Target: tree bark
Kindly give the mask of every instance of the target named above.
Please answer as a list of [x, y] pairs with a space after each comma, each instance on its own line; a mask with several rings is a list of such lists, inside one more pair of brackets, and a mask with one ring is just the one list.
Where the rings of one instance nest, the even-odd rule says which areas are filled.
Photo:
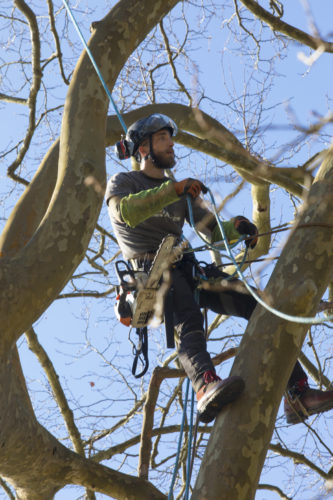
[[[231, 373], [243, 376], [247, 387], [240, 399], [225, 409], [218, 418], [209, 441], [192, 498], [194, 500], [249, 500], [254, 498], [256, 489], [268, 448], [281, 398], [305, 337], [309, 325], [285, 321], [274, 315], [258, 305], [252, 316], [235, 360]], [[317, 175], [304, 206], [298, 225], [311, 222], [313, 224], [325, 222], [329, 227], [318, 227], [295, 229], [284, 249], [265, 290], [265, 300], [281, 311], [298, 316], [310, 316], [315, 314], [320, 300], [325, 290], [332, 279], [333, 269], [333, 234], [331, 228], [333, 224], [333, 148], [331, 148]]]

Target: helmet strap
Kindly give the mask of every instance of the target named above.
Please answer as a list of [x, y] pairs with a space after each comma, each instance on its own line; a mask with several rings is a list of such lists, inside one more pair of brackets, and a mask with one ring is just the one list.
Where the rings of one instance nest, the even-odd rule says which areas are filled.
[[152, 134], [150, 134], [149, 137], [149, 152], [144, 158], [144, 160], [148, 160], [149, 158], [155, 165], [156, 161], [156, 158], [153, 150], [152, 139]]

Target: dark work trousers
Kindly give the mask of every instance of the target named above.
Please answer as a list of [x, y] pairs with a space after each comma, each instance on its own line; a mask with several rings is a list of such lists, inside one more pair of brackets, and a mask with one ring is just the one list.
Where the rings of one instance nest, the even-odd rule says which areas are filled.
[[[180, 339], [178, 355], [183, 367], [191, 381], [194, 389], [197, 392], [203, 384], [203, 373], [208, 370], [215, 370], [207, 349], [204, 333], [204, 320], [200, 308], [207, 308], [216, 313], [240, 317], [249, 319], [256, 305], [256, 301], [239, 280], [234, 279], [229, 282], [232, 289], [220, 292], [201, 290], [196, 294], [195, 290], [197, 282], [193, 274], [193, 270], [197, 265], [195, 258], [186, 256], [172, 268], [171, 272], [173, 291], [174, 324]], [[306, 378], [306, 375], [298, 361], [288, 382], [288, 388], [292, 387], [297, 381]], [[208, 265], [206, 271], [207, 277], [229, 277], [213, 265]]]

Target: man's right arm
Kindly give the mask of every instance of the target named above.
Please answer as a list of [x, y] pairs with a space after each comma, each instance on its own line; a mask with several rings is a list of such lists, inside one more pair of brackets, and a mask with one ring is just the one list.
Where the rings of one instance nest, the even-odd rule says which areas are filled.
[[120, 196], [114, 195], [109, 198], [108, 204], [113, 213], [116, 218], [131, 227], [135, 227], [140, 223], [158, 213], [165, 207], [179, 200], [180, 195], [190, 194], [194, 199], [199, 195], [204, 186], [199, 180], [188, 178], [181, 181], [175, 181], [171, 180], [164, 182], [161, 186], [141, 191], [137, 193]]
[[141, 191], [137, 193], [127, 195], [122, 197], [118, 196], [111, 197], [108, 204], [116, 218], [131, 227], [135, 227], [140, 223], [152, 216], [157, 214], [166, 206], [179, 200], [179, 197], [175, 189], [175, 182], [171, 180], [165, 182], [160, 186], [150, 189]]

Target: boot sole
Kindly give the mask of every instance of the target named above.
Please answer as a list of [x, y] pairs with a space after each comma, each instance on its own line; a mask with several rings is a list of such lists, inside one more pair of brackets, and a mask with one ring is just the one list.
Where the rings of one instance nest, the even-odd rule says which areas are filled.
[[214, 420], [221, 410], [225, 406], [233, 401], [243, 392], [245, 385], [244, 381], [240, 378], [237, 378], [230, 383], [216, 391], [206, 402], [204, 406], [198, 410], [199, 416], [199, 420], [204, 423], [209, 423]]
[[296, 408], [293, 412], [286, 415], [286, 420], [288, 424], [296, 424], [304, 422], [308, 417], [315, 414], [319, 414], [329, 410], [333, 408], [333, 404], [332, 401], [328, 401], [328, 402], [319, 406], [311, 408], [312, 409], [307, 409], [307, 415], [301, 412], [297, 412]]

